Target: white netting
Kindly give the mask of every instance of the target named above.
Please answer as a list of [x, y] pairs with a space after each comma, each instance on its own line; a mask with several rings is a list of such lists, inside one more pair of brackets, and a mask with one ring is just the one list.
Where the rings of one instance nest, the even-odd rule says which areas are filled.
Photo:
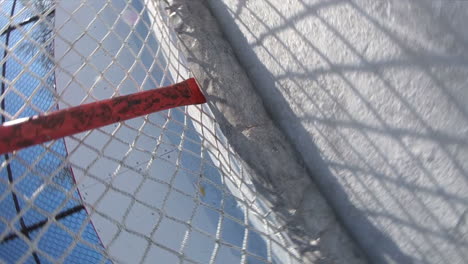
[[[4, 155], [0, 159], [0, 260], [7, 263], [277, 263], [298, 263], [299, 259], [271, 211], [257, 196], [249, 177], [221, 132], [208, 105], [177, 108], [126, 121]], [[1, 2], [0, 9], [2, 86], [0, 99], [2, 122], [143, 90], [153, 89], [187, 79], [191, 74], [177, 48], [177, 40], [167, 22], [170, 10], [165, 9], [163, 1], [149, 0], [80, 0], [46, 1], [9, 0]]]

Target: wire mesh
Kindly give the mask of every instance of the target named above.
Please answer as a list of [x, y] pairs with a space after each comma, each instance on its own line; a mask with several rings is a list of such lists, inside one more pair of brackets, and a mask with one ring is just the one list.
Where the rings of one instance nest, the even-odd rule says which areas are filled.
[[[300, 263], [299, 258], [270, 207], [257, 196], [249, 175], [222, 133], [207, 104], [172, 109], [104, 127], [4, 155], [0, 159], [0, 260], [6, 263]], [[146, 0], [136, 1], [92, 0], [84, 1], [10, 0], [0, 4], [0, 46], [2, 50], [1, 122], [48, 112], [129, 93], [156, 88], [184, 80], [192, 76], [177, 48], [178, 42], [173, 30], [169, 26], [170, 12], [162, 1]]]

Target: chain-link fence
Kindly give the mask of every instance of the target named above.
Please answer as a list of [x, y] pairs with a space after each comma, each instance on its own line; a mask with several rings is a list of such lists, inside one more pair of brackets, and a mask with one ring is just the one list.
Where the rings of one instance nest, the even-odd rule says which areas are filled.
[[[3, 155], [0, 168], [0, 259], [7, 263], [265, 263], [299, 263], [299, 257], [276, 220], [271, 208], [258, 197], [249, 176], [221, 132], [208, 105], [176, 108], [100, 128]], [[168, 85], [188, 79], [191, 74], [177, 48], [177, 40], [167, 22], [170, 12], [160, 0], [131, 0], [127, 2], [115, 0], [48, 1], [10, 0], [0, 4], [1, 50], [1, 123], [82, 104]]]

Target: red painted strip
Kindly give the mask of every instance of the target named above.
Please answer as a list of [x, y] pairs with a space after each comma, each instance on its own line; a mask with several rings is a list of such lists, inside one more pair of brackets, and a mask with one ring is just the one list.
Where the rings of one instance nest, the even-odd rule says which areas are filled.
[[35, 116], [22, 120], [11, 121], [6, 123], [0, 127], [0, 154], [14, 151], [19, 149], [93, 129], [140, 116], [163, 110], [180, 106], [205, 103], [206, 101], [195, 79], [192, 78], [180, 83], [170, 86], [95, 102], [53, 112], [48, 114]]

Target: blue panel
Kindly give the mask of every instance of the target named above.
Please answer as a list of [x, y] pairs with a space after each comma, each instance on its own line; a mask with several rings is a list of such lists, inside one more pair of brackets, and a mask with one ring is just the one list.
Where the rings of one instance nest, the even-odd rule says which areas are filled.
[[[18, 152], [16, 158], [12, 159], [7, 155], [0, 156], [0, 164], [7, 160], [9, 164], [0, 168], [0, 239], [0, 262], [14, 263], [21, 259], [27, 263], [51, 263], [63, 258], [66, 263], [98, 263], [104, 259], [102, 246], [93, 225], [86, 220], [87, 216], [77, 191], [70, 193], [75, 184], [71, 169], [62, 164], [67, 154], [64, 140], [57, 140], [48, 152], [41, 146], [34, 146]], [[32, 22], [0, 36], [1, 45], [0, 56], [4, 54], [3, 46], [7, 44], [5, 39], [9, 39], [8, 47], [13, 48], [2, 66], [5, 72], [5, 88], [3, 110], [16, 118], [29, 116], [56, 109], [56, 103], [54, 95], [55, 81], [53, 71], [54, 65], [45, 52], [53, 53], [53, 44], [50, 40], [52, 28], [46, 23]], [[0, 18], [0, 28], [7, 28], [10, 19], [4, 14], [10, 14], [14, 1], [5, 1], [0, 4], [0, 9], [4, 13]], [[37, 244], [39, 252], [31, 253], [25, 236], [18, 236], [4, 240], [8, 235], [20, 233], [25, 227], [31, 231], [22, 233]], [[40, 7], [32, 5], [31, 10], [24, 11], [15, 19], [14, 23], [19, 23], [37, 14]], [[62, 213], [58, 221], [61, 225], [51, 223], [46, 230], [41, 230], [48, 217]], [[24, 200], [30, 198], [37, 192], [32, 208]], [[23, 7], [21, 1], [17, 1], [14, 12], [19, 12]], [[39, 49], [31, 39], [39, 43], [44, 43], [43, 50]], [[63, 212], [75, 208], [74, 213], [63, 215]], [[14, 184], [14, 191], [9, 190], [11, 179]], [[75, 237], [81, 238], [77, 244], [72, 243]], [[13, 89], [7, 85], [14, 80]], [[55, 184], [45, 184], [50, 180]], [[22, 215], [18, 218], [18, 209]], [[4, 121], [9, 121], [6, 116]], [[37, 110], [32, 108], [31, 103]]]

